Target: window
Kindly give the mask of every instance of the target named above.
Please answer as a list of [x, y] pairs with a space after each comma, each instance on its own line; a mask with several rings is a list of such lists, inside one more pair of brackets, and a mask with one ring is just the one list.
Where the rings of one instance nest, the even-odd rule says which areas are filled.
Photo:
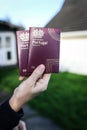
[[10, 48], [11, 46], [11, 38], [10, 37], [6, 37], [6, 45], [5, 43], [6, 48]]
[[0, 48], [2, 48], [1, 37], [0, 38]]
[[11, 60], [11, 52], [9, 50], [7, 53], [7, 59], [10, 60]]

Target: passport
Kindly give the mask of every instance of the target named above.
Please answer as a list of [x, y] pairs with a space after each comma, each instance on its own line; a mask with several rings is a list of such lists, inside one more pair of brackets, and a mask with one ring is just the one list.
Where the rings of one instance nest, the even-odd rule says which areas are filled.
[[29, 30], [24, 30], [22, 31], [17, 31], [16, 34], [17, 38], [17, 42], [18, 56], [19, 72], [21, 76], [28, 76], [29, 75], [28, 72], [28, 65], [27, 67], [28, 63], [28, 59], [29, 47]]
[[58, 73], [59, 71], [59, 62], [60, 46], [60, 30], [56, 28], [45, 28], [35, 27], [31, 27], [30, 29], [30, 33], [29, 37], [30, 41], [29, 53], [28, 58], [28, 72], [30, 73], [34, 72], [33, 71], [38, 65], [43, 64], [44, 64], [46, 69], [45, 68], [45, 73]]

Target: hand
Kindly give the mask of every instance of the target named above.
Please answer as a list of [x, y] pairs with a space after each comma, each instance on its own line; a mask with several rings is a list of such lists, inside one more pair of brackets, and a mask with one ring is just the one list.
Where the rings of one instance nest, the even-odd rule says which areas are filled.
[[43, 65], [39, 65], [34, 71], [30, 77], [26, 80], [21, 83], [14, 91], [14, 94], [13, 95], [9, 101], [9, 103], [12, 109], [16, 111], [16, 112], [20, 110], [20, 109], [26, 102], [30, 100], [36, 96], [40, 93], [46, 90], [48, 85], [48, 84], [51, 74], [45, 74], [43, 75], [45, 68], [45, 66]]
[[27, 130], [26, 127], [25, 122], [23, 121], [19, 121], [18, 127], [17, 125], [14, 129], [13, 127], [13, 130]]

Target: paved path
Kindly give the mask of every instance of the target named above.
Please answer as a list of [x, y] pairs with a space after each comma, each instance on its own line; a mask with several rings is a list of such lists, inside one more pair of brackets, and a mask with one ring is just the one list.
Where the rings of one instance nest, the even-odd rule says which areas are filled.
[[23, 107], [25, 115], [23, 119], [25, 120], [27, 127], [28, 130], [63, 130], [61, 129], [55, 124], [50, 120], [44, 117], [40, 116], [37, 112], [37, 111], [31, 109], [29, 106], [26, 105]]
[[[25, 120], [27, 128], [27, 130], [63, 130], [61, 129], [50, 120], [38, 114], [38, 112], [30, 108], [30, 107], [26, 105], [22, 108], [24, 109], [24, 114], [25, 114], [23, 118], [23, 120]], [[10, 95], [6, 93], [4, 93], [4, 92], [0, 90], [0, 102], [4, 100], [5, 99], [7, 99]]]

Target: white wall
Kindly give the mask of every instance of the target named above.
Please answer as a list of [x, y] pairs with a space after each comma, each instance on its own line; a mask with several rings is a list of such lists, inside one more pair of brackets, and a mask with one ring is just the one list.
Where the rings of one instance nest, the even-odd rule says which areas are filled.
[[[13, 32], [0, 32], [1, 41], [0, 54], [0, 66], [14, 65], [17, 63], [17, 59], [16, 48], [16, 44], [15, 33]], [[11, 39], [11, 44], [8, 48], [7, 46], [7, 42], [6, 44], [7, 40], [6, 42], [6, 37], [10, 37]], [[7, 57], [7, 53], [10, 52], [11, 54], [11, 59], [8, 59]]]
[[87, 75], [87, 31], [79, 31], [81, 32], [75, 31], [77, 32], [73, 32], [63, 33], [61, 35], [61, 41], [60, 56], [60, 71], [67, 71], [76, 73], [85, 74]]

